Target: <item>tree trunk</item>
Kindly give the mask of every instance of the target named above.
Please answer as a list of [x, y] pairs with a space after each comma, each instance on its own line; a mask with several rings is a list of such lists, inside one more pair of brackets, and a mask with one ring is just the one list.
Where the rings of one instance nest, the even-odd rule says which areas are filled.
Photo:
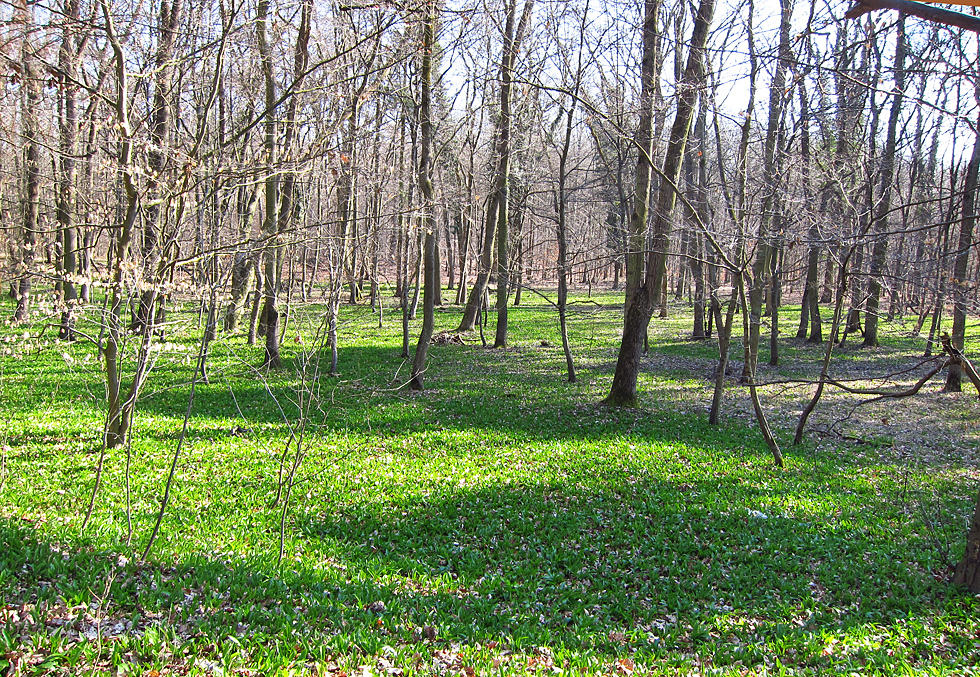
[[956, 567], [953, 577], [953, 584], [967, 587], [970, 592], [976, 594], [980, 593], [980, 493], [978, 493], [974, 513], [967, 536], [965, 552], [963, 558]]
[[59, 144], [60, 150], [57, 204], [57, 219], [62, 241], [61, 273], [63, 277], [62, 288], [62, 301], [63, 305], [59, 338], [66, 340], [74, 340], [75, 307], [78, 297], [75, 278], [79, 271], [78, 258], [79, 242], [78, 229], [75, 223], [76, 193], [76, 140], [78, 131], [77, 88], [80, 51], [78, 31], [79, 13], [79, 4], [77, 0], [65, 0], [63, 7], [65, 24], [59, 51], [59, 64], [62, 94], [59, 122]]
[[35, 29], [32, 4], [25, 3], [20, 10], [24, 33], [22, 38], [21, 65], [23, 78], [22, 123], [24, 146], [24, 183], [22, 232], [16, 304], [14, 321], [26, 321], [30, 314], [32, 278], [39, 226], [40, 188], [40, 162], [41, 132], [37, 117], [41, 100], [41, 73], [38, 68], [36, 52], [32, 37]]
[[699, 222], [708, 225], [707, 198], [706, 133], [706, 122], [707, 110], [706, 101], [702, 101], [694, 133], [694, 140], [690, 143], [685, 156], [685, 179], [688, 195], [688, 203], [694, 206], [698, 213], [688, 212], [690, 246], [688, 253], [688, 258], [694, 290], [694, 322], [692, 338], [698, 340], [708, 338], [708, 332], [705, 326], [706, 306], [705, 273], [703, 264], [705, 247], [704, 239], [696, 229]]
[[278, 294], [281, 250], [277, 242], [279, 230], [279, 176], [276, 170], [277, 160], [278, 128], [276, 117], [277, 98], [276, 84], [267, 32], [269, 0], [259, 0], [256, 21], [257, 38], [262, 71], [264, 76], [266, 117], [264, 146], [266, 154], [264, 193], [265, 218], [261, 229], [267, 243], [263, 253], [264, 295], [264, 305], [262, 313], [265, 327], [265, 349], [263, 366], [274, 369], [281, 368], [282, 364], [280, 355]]
[[516, 16], [517, 0], [510, 0], [505, 32], [504, 57], [501, 62], [500, 77], [501, 81], [499, 103], [500, 101], [498, 132], [498, 161], [496, 181], [497, 219], [497, 320], [495, 332], [494, 348], [505, 348], [507, 343], [508, 317], [508, 300], [510, 289], [509, 251], [510, 245], [509, 229], [510, 217], [510, 179], [512, 118], [511, 105], [513, 71], [527, 25], [530, 20], [534, 0], [526, 0], [523, 13], [515, 37], [514, 26]]
[[117, 230], [111, 253], [112, 268], [111, 297], [106, 318], [107, 331], [103, 355], [106, 371], [108, 409], [105, 436], [106, 448], [123, 447], [128, 436], [135, 398], [122, 398], [122, 378], [120, 372], [120, 351], [125, 337], [120, 322], [125, 295], [124, 285], [125, 271], [128, 264], [129, 250], [139, 211], [139, 196], [135, 182], [133, 166], [132, 130], [129, 119], [128, 75], [125, 58], [121, 44], [117, 38], [107, 0], [100, 0], [106, 25], [106, 33], [114, 55], [117, 80], [117, 91], [115, 104], [116, 120], [121, 136], [118, 160], [126, 195], [126, 207], [123, 219]]
[[171, 107], [173, 85], [174, 55], [178, 25], [181, 18], [183, 0], [161, 0], [157, 28], [157, 47], [153, 59], [154, 72], [152, 108], [150, 118], [150, 142], [147, 148], [147, 156], [146, 215], [141, 246], [147, 288], [141, 294], [139, 308], [132, 328], [138, 332], [147, 324], [153, 325], [157, 320], [157, 306], [162, 303], [160, 288], [165, 270], [161, 248], [162, 229], [170, 206], [170, 195], [165, 195], [167, 180], [163, 177], [167, 169], [167, 154], [165, 149], [169, 146], [172, 120]]
[[425, 233], [423, 257], [424, 261], [423, 324], [413, 360], [410, 388], [415, 391], [422, 391], [427, 357], [434, 326], [434, 311], [437, 293], [436, 286], [438, 279], [436, 267], [437, 225], [432, 177], [432, 154], [433, 132], [431, 102], [432, 86], [433, 52], [435, 48], [436, 0], [427, 0], [426, 13], [422, 26], [419, 120], [420, 124], [420, 144], [418, 182], [422, 200], [422, 226]]
[[779, 55], [770, 89], [768, 122], [763, 161], [764, 191], [761, 220], [749, 295], [749, 330], [747, 351], [742, 378], [751, 382], [755, 378], [761, 332], [763, 302], [766, 288], [771, 282], [772, 260], [776, 250], [772, 241], [772, 226], [778, 203], [777, 199], [779, 163], [777, 156], [780, 125], [785, 104], [785, 88], [786, 74], [792, 58], [789, 33], [793, 9], [793, 0], [780, 0], [781, 16], [780, 26]]
[[258, 203], [258, 191], [241, 185], [237, 190], [238, 194], [236, 211], [238, 222], [238, 236], [243, 249], [236, 252], [232, 268], [231, 295], [224, 318], [224, 330], [230, 333], [236, 330], [238, 323], [238, 316], [250, 294], [256, 262], [254, 252], [250, 251], [251, 240], [249, 236], [252, 222]]
[[891, 207], [891, 198], [894, 180], [899, 120], [904, 97], [905, 79], [905, 59], [907, 51], [905, 36], [905, 15], [900, 13], [897, 25], [896, 50], [894, 63], [895, 81], [892, 104], [887, 127], [887, 134], [880, 176], [880, 186], [873, 229], [875, 236], [868, 281], [868, 290], [865, 313], [864, 347], [878, 347], [878, 327], [880, 300], [882, 288], [881, 277], [886, 268], [888, 247], [888, 218]]
[[556, 228], [558, 251], [557, 273], [558, 283], [558, 299], [559, 327], [566, 364], [567, 379], [570, 384], [576, 382], [576, 374], [568, 337], [567, 324], [568, 263], [567, 242], [567, 210], [568, 204], [567, 195], [568, 159], [572, 142], [574, 113], [583, 72], [583, 56], [586, 24], [588, 13], [588, 2], [581, 17], [580, 43], [578, 49], [578, 61], [568, 108], [565, 112], [565, 131], [559, 156], [558, 186], [555, 195], [555, 207], [557, 219]]
[[[976, 279], [971, 280], [968, 276], [969, 262], [976, 218], [976, 197], [978, 186], [978, 174], [980, 174], [980, 134], [977, 134], [971, 158], [968, 165], [964, 182], [961, 219], [959, 239], [953, 266], [952, 284], [954, 301], [951, 340], [953, 347], [961, 351], [964, 349], [966, 321], [970, 288], [976, 284]], [[944, 392], [961, 392], [962, 370], [957, 362], [948, 369]]]
[[[499, 108], [496, 135], [496, 164], [493, 191], [488, 201], [483, 247], [480, 259], [480, 268], [457, 332], [471, 331], [475, 327], [481, 300], [488, 287], [493, 255], [493, 246], [495, 235], [498, 241], [497, 251], [498, 257], [498, 324], [495, 339], [495, 347], [505, 345], [507, 325], [507, 299], [506, 266], [501, 280], [500, 273], [500, 251], [504, 252], [504, 263], [506, 264], [507, 239], [506, 234], [511, 148], [510, 138], [512, 125], [511, 106], [513, 69], [531, 18], [534, 0], [526, 0], [519, 23], [516, 16], [517, 0], [507, 0], [507, 14], [500, 70]], [[504, 303], [500, 303], [500, 297], [503, 292]], [[498, 232], [502, 227], [504, 232]]]
[[[635, 406], [637, 402], [636, 390], [644, 338], [654, 307], [662, 292], [673, 210], [684, 150], [697, 103], [698, 92], [705, 82], [705, 46], [714, 8], [714, 0], [701, 0], [694, 23], [690, 49], [683, 79], [679, 84], [677, 105], [658, 189], [651, 248], [647, 260], [645, 280], [627, 307], [623, 334], [612, 387], [604, 403], [615, 406]], [[645, 38], [644, 59], [648, 56]]]

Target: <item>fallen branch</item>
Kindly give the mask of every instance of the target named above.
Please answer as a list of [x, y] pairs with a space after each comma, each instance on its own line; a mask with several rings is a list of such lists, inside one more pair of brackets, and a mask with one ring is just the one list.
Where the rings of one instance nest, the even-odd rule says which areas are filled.
[[907, 389], [899, 391], [864, 388], [855, 388], [848, 386], [844, 383], [828, 378], [827, 383], [847, 392], [851, 394], [872, 395], [876, 396], [859, 404], [867, 404], [885, 399], [908, 397], [917, 394], [922, 387], [941, 370], [951, 364], [953, 360], [948, 360], [936, 366], [924, 375], [911, 387]]

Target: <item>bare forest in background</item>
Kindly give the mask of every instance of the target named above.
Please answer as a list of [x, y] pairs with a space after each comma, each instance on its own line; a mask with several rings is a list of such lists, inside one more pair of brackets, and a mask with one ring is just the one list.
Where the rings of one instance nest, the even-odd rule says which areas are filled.
[[[14, 308], [12, 322], [45, 321], [64, 339], [98, 342], [107, 386], [106, 448], [125, 445], [138, 397], [152, 369], [152, 346], [167, 339], [169, 309], [177, 302], [198, 304], [205, 329], [198, 370], [206, 381], [207, 344], [221, 332], [264, 345], [263, 367], [281, 367], [280, 344], [296, 304], [322, 303], [333, 374], [338, 369], [338, 309], [344, 303], [401, 308], [404, 358], [411, 358], [409, 325], [420, 305], [424, 323], [414, 354], [411, 388], [421, 390], [435, 307], [457, 306], [460, 332], [473, 330], [492, 310], [496, 317], [494, 347], [507, 347], [507, 307], [536, 290], [556, 295], [569, 381], [576, 375], [565, 329], [568, 288], [624, 290], [624, 332], [608, 404], [633, 404], [649, 321], [676, 299], [694, 304], [693, 339], [718, 338], [720, 362], [711, 423], [717, 415], [733, 334], [743, 345], [742, 381], [750, 387], [757, 421], [778, 466], [783, 462], [755, 390], [761, 342], [767, 341], [770, 364], [778, 364], [780, 341], [789, 337], [829, 346], [816, 393], [800, 420], [796, 441], [826, 384], [833, 347], [847, 341], [875, 348], [880, 319], [906, 318], [913, 335], [928, 335], [929, 351], [949, 356], [945, 390], [958, 392], [963, 372], [980, 389], [975, 370], [963, 356], [966, 320], [977, 313], [976, 203], [980, 160], [980, 40], [974, 31], [891, 11], [857, 11], [813, 0], [752, 1], [613, 0], [379, 3], [316, 3], [311, 0], [163, 0], [151, 3], [125, 0], [19, 1], [0, 7], [0, 276]], [[783, 303], [799, 304], [803, 312], [779, 322]]]
[[[148, 341], [165, 327], [167, 306], [175, 297], [196, 298], [213, 312], [215, 329], [266, 342], [266, 363], [276, 366], [283, 305], [310, 300], [380, 304], [392, 291], [412, 317], [431, 266], [434, 305], [467, 304], [460, 327], [469, 330], [491, 284], [496, 285], [497, 345], [506, 345], [506, 301], [536, 287], [607, 285], [632, 297], [650, 266], [665, 268], [648, 296], [651, 309], [674, 297], [695, 303], [695, 338], [718, 330], [736, 278], [745, 278], [751, 312], [775, 317], [784, 298], [804, 304], [799, 324], [778, 331], [819, 343], [828, 336], [818, 311], [843, 296], [841, 337], [876, 345], [878, 317], [908, 316], [933, 339], [950, 323], [955, 343], [964, 315], [976, 312], [978, 264], [973, 226], [977, 165], [977, 34], [888, 11], [844, 20], [842, 7], [813, 2], [720, 5], [704, 18], [693, 4], [665, 1], [391, 5], [168, 0], [156, 4], [67, 0], [62, 3], [16, 3], [3, 8], [0, 175], [4, 285], [16, 302], [16, 320], [37, 313], [57, 316], [62, 338], [73, 338], [80, 308], [105, 305], [103, 335], [142, 330]], [[692, 35], [703, 18], [706, 43], [692, 48]], [[704, 64], [689, 74], [695, 52]]]

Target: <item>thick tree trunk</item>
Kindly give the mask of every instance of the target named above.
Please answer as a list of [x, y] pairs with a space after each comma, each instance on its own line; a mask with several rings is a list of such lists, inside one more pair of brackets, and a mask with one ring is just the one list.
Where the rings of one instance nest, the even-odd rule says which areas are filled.
[[673, 212], [677, 197], [676, 192], [685, 147], [696, 108], [698, 93], [705, 80], [705, 46], [714, 8], [714, 0], [701, 0], [694, 23], [690, 49], [683, 79], [678, 88], [679, 92], [675, 116], [664, 161], [657, 197], [651, 247], [647, 260], [645, 280], [627, 306], [623, 335], [612, 386], [604, 403], [615, 406], [635, 406], [637, 399], [637, 384], [641, 354], [647, 329], [654, 307], [662, 292]]

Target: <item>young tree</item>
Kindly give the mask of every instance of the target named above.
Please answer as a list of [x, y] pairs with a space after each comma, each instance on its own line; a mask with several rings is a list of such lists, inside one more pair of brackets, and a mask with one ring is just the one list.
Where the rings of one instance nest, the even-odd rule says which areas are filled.
[[422, 199], [422, 226], [425, 234], [423, 256], [424, 281], [423, 302], [423, 324], [412, 365], [411, 390], [422, 391], [427, 355], [434, 327], [434, 313], [436, 290], [435, 230], [436, 226], [435, 201], [432, 180], [432, 160], [433, 130], [431, 101], [433, 52], [435, 48], [435, 33], [436, 9], [435, 0], [426, 0], [421, 29], [420, 102], [419, 106], [420, 142], [418, 181]]
[[23, 157], [24, 191], [22, 202], [21, 240], [18, 265], [19, 271], [16, 286], [16, 306], [14, 321], [25, 321], [30, 317], [32, 278], [38, 240], [41, 173], [41, 132], [39, 119], [42, 83], [40, 66], [33, 35], [34, 31], [33, 1], [23, 0], [17, 9], [17, 21], [22, 25], [21, 60], [20, 67], [22, 88], [21, 111], [21, 123], [24, 153]]
[[[496, 236], [497, 244], [498, 325], [495, 338], [495, 347], [503, 347], [506, 343], [507, 321], [507, 228], [511, 157], [513, 74], [531, 18], [534, 0], [525, 0], [521, 17], [517, 17], [518, 0], [505, 0], [506, 14], [503, 35], [503, 44], [500, 65], [499, 111], [495, 127], [496, 138], [495, 163], [492, 194], [488, 198], [483, 243], [479, 262], [480, 267], [464, 311], [458, 331], [471, 331], [475, 326], [483, 299], [488, 287], [493, 257], [493, 246]], [[502, 265], [500, 259], [501, 251], [504, 259]]]

